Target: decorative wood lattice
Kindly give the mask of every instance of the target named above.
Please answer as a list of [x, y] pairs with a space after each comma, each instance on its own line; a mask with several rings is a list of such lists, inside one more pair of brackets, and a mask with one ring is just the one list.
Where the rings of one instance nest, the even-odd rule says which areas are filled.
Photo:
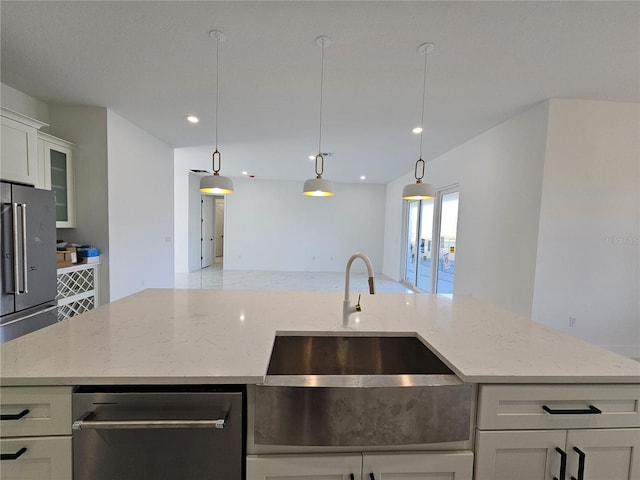
[[90, 269], [78, 270], [60, 274], [57, 277], [57, 298], [60, 299], [79, 294], [91, 291], [94, 289], [94, 268], [88, 268]]
[[61, 321], [70, 317], [78, 315], [94, 308], [94, 297], [90, 296], [70, 303], [58, 306], [58, 320]]

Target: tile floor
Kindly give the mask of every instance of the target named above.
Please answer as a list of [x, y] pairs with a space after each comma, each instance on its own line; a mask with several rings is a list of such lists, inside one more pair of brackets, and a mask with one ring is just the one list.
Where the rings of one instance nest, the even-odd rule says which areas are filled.
[[[287, 272], [265, 271], [238, 271], [222, 270], [221, 264], [216, 264], [201, 270], [188, 273], [175, 273], [175, 288], [198, 289], [247, 290], [332, 291], [344, 291], [345, 272]], [[410, 293], [414, 291], [378, 273], [375, 277], [376, 287], [376, 293]], [[350, 282], [350, 292], [368, 292], [367, 274], [352, 272]]]

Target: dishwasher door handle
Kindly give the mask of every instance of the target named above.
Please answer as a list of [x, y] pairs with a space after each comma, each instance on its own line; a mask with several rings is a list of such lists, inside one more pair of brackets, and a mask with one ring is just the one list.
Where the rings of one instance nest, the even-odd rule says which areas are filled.
[[72, 423], [72, 430], [83, 430], [92, 429], [96, 430], [105, 429], [144, 429], [161, 428], [165, 429], [172, 428], [176, 429], [187, 428], [210, 428], [223, 429], [226, 425], [226, 418], [211, 420], [207, 419], [197, 420], [88, 420], [87, 418], [93, 416], [93, 412], [89, 412]]

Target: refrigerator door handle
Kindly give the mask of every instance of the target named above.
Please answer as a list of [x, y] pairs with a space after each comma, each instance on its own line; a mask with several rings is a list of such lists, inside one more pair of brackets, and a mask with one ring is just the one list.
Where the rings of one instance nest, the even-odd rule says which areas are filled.
[[20, 265], [19, 264], [18, 234], [18, 203], [12, 203], [13, 239], [13, 269], [14, 285], [14, 289], [11, 293], [16, 294], [20, 294], [19, 281], [20, 281], [19, 274]]
[[23, 254], [23, 290], [18, 293], [28, 294], [28, 264], [27, 241], [27, 218], [26, 216], [27, 204], [21, 204], [22, 216], [22, 232]]
[[28, 315], [23, 316], [7, 322], [3, 323], [2, 326], [3, 327], [17, 323], [44, 313], [59, 309], [58, 308], [57, 304], [53, 305], [48, 304], [43, 308]]

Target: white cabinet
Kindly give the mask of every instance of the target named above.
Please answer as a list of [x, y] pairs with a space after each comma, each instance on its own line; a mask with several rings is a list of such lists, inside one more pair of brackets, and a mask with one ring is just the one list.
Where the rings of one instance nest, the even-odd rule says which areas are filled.
[[30, 185], [39, 186], [39, 176], [37, 150], [37, 130], [47, 124], [4, 108], [0, 111], [1, 129], [0, 142], [1, 146], [0, 161], [0, 179]]
[[0, 442], [1, 464], [2, 480], [69, 480], [72, 476], [71, 404], [71, 387], [3, 387], [0, 392], [1, 435]]
[[358, 454], [333, 455], [329, 454], [319, 454], [317, 455], [247, 455], [247, 469], [246, 480], [270, 480], [299, 479], [303, 476], [305, 480], [361, 480], [362, 455]]
[[2, 460], [1, 471], [3, 480], [68, 480], [72, 478], [71, 455], [71, 436], [67, 437], [44, 437], [1, 439], [0, 443], [2, 455], [10, 454], [14, 456], [19, 455], [15, 460]]
[[[475, 480], [550, 480], [554, 478], [568, 480], [572, 478], [588, 480], [640, 480], [640, 430], [639, 426], [640, 390], [637, 385], [499, 386], [480, 387], [475, 456]], [[622, 424], [634, 428], [621, 428]]]
[[401, 480], [412, 479], [447, 480], [472, 480], [473, 460], [473, 453], [469, 451], [459, 452], [436, 452], [404, 453], [363, 453], [363, 467], [362, 472], [363, 480]]
[[247, 480], [303, 479], [308, 480], [395, 480], [414, 478], [428, 478], [432, 480], [472, 480], [473, 456], [471, 451], [453, 452], [434, 452], [402, 453], [374, 453], [335, 455], [329, 454], [305, 455], [251, 455], [247, 457]]
[[[581, 478], [578, 473], [582, 471], [585, 480], [636, 480], [640, 478], [640, 429], [599, 429], [597, 430], [562, 430], [478, 432], [476, 439], [476, 479], [512, 480], [516, 478], [520, 480], [545, 480], [553, 478]], [[580, 456], [584, 457], [584, 466], [580, 466]], [[561, 475], [563, 460], [565, 476]]]
[[75, 217], [75, 199], [73, 153], [74, 144], [42, 132], [38, 132], [38, 155], [40, 167], [41, 188], [54, 191], [56, 195], [56, 228], [72, 228], [76, 226]]

